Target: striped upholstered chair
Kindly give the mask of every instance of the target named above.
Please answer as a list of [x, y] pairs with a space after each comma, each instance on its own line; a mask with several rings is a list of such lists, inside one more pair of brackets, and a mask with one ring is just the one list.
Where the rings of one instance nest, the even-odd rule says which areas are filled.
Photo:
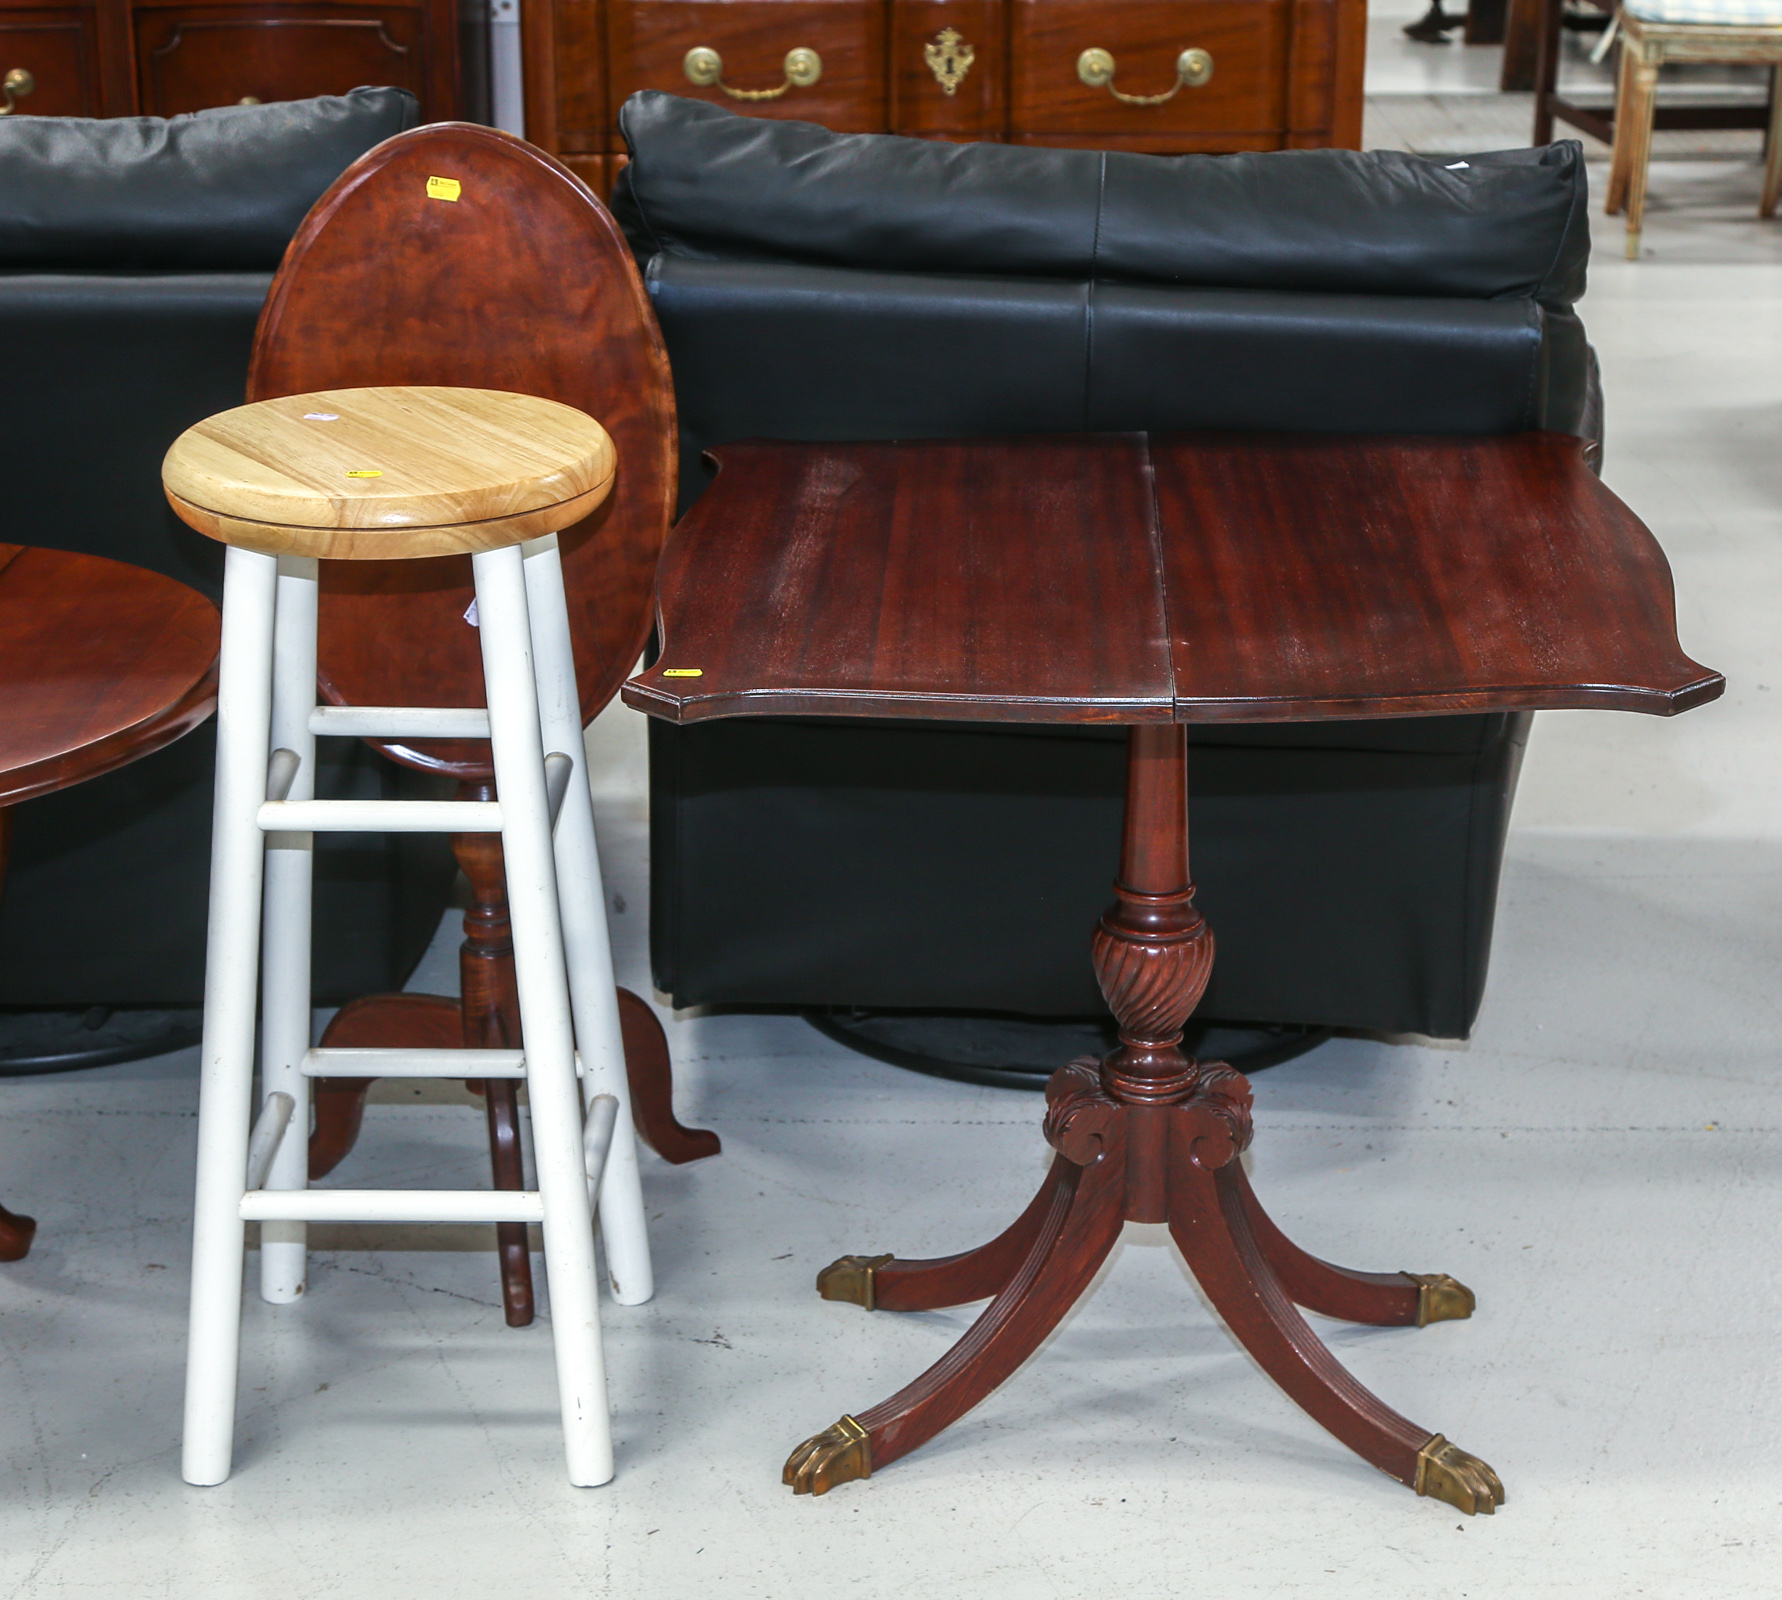
[[1759, 216], [1773, 217], [1782, 185], [1782, 0], [1625, 0], [1619, 19], [1622, 39], [1612, 164], [1606, 203], [1607, 214], [1615, 215], [1625, 207], [1627, 216], [1626, 255], [1633, 260], [1639, 256], [1659, 68], [1669, 62], [1766, 63], [1772, 70], [1771, 108]]

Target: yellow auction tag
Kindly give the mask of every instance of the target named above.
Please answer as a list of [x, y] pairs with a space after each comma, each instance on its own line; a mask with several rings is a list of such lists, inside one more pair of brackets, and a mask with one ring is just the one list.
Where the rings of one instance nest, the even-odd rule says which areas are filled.
[[383, 474], [380, 469], [348, 469], [345, 474], [348, 478], [363, 479], [381, 478]]
[[456, 179], [433, 176], [429, 176], [426, 182], [426, 193], [429, 198], [451, 202], [459, 201], [461, 193], [461, 183]]
[[694, 678], [702, 676], [702, 669], [694, 668], [670, 668], [663, 671], [663, 677], [673, 677]]

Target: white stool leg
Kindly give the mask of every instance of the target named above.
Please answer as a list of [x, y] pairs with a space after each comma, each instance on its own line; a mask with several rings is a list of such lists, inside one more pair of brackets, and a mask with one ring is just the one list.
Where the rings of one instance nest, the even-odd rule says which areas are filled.
[[599, 1324], [591, 1214], [583, 1156], [582, 1111], [573, 1058], [574, 1043], [552, 847], [522, 558], [517, 546], [473, 555], [479, 621], [523, 1034], [561, 1405], [570, 1482], [584, 1487], [605, 1483], [614, 1473]]
[[[295, 1109], [264, 1181], [266, 1189], [306, 1189], [310, 1091], [299, 1065], [311, 1042], [311, 930], [313, 833], [266, 834], [264, 911], [261, 1076], [262, 1099], [280, 1091], [291, 1096]], [[279, 559], [270, 741], [273, 750], [288, 749], [301, 761], [287, 796], [291, 801], [315, 798], [315, 741], [309, 725], [315, 701], [318, 564], [314, 558]], [[306, 1223], [269, 1220], [261, 1224], [261, 1296], [270, 1303], [290, 1303], [303, 1295], [306, 1278]]]
[[653, 1275], [607, 921], [558, 540], [552, 535], [522, 545], [544, 747], [570, 756], [574, 764], [554, 835], [562, 926], [577, 1041], [582, 1055], [584, 1105], [603, 1092], [618, 1099], [620, 1110], [599, 1194], [599, 1218], [613, 1297], [623, 1305], [643, 1304], [653, 1296]]
[[239, 1211], [245, 1180], [252, 1088], [263, 850], [256, 812], [266, 793], [277, 561], [272, 557], [232, 547], [227, 554], [218, 705], [218, 737], [210, 885], [183, 1469], [185, 1480], [198, 1485], [220, 1484], [230, 1473], [239, 1352], [244, 1230]]

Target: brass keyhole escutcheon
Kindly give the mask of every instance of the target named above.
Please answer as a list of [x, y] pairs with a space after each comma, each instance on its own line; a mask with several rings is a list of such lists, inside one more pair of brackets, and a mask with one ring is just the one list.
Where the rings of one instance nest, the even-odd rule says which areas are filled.
[[17, 110], [16, 102], [32, 94], [36, 86], [35, 76], [28, 68], [16, 67], [7, 71], [0, 83], [0, 90], [4, 95], [5, 103], [0, 115], [12, 114]]
[[688, 81], [698, 87], [716, 87], [733, 99], [750, 102], [778, 99], [794, 88], [808, 88], [820, 81], [823, 69], [821, 58], [816, 50], [806, 47], [797, 47], [789, 51], [783, 61], [785, 81], [776, 88], [763, 90], [737, 89], [723, 82], [723, 59], [717, 50], [704, 46], [691, 48], [683, 58], [683, 72]]
[[1198, 47], [1185, 48], [1175, 60], [1177, 82], [1167, 91], [1151, 95], [1136, 95], [1120, 91], [1112, 85], [1116, 67], [1115, 59], [1108, 50], [1092, 46], [1079, 55], [1076, 69], [1079, 80], [1091, 89], [1105, 87], [1114, 98], [1123, 103], [1143, 106], [1160, 105], [1174, 98], [1183, 87], [1196, 88], [1204, 86], [1213, 76], [1214, 62], [1210, 52]]

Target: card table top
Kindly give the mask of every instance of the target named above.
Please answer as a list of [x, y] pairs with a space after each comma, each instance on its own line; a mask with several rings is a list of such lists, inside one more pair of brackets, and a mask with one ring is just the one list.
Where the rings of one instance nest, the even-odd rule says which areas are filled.
[[1669, 565], [1651, 532], [1587, 469], [1577, 437], [1534, 433], [1483, 438], [1209, 434], [1040, 436], [863, 443], [748, 442], [717, 449], [718, 479], [671, 534], [658, 571], [660, 659], [623, 690], [633, 707], [679, 722], [740, 715], [835, 715], [1071, 723], [1262, 722], [1571, 707], [1673, 714], [1718, 697], [1725, 680], [1681, 653]]

